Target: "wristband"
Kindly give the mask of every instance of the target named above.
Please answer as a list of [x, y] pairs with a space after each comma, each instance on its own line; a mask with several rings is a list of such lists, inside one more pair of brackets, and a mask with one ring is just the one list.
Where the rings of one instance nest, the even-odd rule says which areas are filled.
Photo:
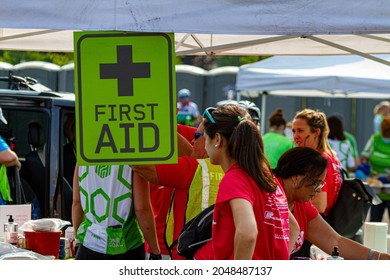
[[158, 254], [150, 253], [149, 258], [149, 260], [161, 260], [162, 258], [161, 254]]
[[369, 250], [371, 251], [369, 251], [367, 259], [370, 260], [372, 260], [373, 256], [376, 251], [372, 249]]

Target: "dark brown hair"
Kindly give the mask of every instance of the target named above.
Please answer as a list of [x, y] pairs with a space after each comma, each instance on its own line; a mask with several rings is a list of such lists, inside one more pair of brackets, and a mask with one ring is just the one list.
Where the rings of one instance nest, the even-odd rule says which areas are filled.
[[322, 156], [320, 152], [308, 147], [294, 147], [284, 153], [279, 159], [276, 167], [273, 171], [276, 177], [279, 177], [284, 179], [289, 178], [296, 175], [300, 175], [307, 176], [311, 178], [317, 178], [324, 172], [327, 167], [328, 161]]
[[336, 116], [331, 116], [327, 118], [327, 120], [329, 128], [329, 133], [328, 138], [335, 140], [339, 140], [342, 141], [346, 139], [344, 132], [343, 124], [340, 118]]
[[283, 112], [282, 109], [278, 108], [270, 115], [269, 120], [269, 124], [270, 128], [272, 126], [278, 127], [283, 126], [285, 127], [286, 125], [286, 121], [283, 116]]
[[215, 122], [211, 122], [209, 118], [205, 117], [203, 122], [205, 131], [212, 140], [218, 131], [227, 142], [228, 146], [227, 151], [229, 156], [233, 158], [237, 162], [238, 166], [247, 172], [255, 181], [259, 187], [269, 192], [274, 192], [277, 187], [275, 182], [268, 162], [264, 153], [264, 147], [260, 132], [258, 128], [251, 119], [246, 110], [234, 104], [226, 104], [209, 111]]

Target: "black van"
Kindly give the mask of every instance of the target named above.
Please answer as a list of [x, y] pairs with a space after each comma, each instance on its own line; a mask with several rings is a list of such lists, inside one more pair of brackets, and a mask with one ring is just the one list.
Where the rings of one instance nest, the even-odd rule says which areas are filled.
[[64, 150], [68, 140], [65, 134], [65, 125], [72, 120], [74, 127], [75, 109], [75, 95], [71, 93], [56, 93], [31, 79], [11, 76], [0, 80], [4, 83], [8, 82], [10, 89], [0, 89], [0, 106], [7, 121], [7, 125], [0, 122], [0, 133], [4, 140], [8, 142], [18, 156], [22, 166], [19, 172], [21, 181], [22, 203], [32, 203], [35, 199], [39, 204], [39, 213], [37, 218], [57, 217], [71, 222], [72, 186], [72, 178], [66, 179], [65, 174], [73, 174], [75, 159], [74, 149], [69, 161], [66, 157]]

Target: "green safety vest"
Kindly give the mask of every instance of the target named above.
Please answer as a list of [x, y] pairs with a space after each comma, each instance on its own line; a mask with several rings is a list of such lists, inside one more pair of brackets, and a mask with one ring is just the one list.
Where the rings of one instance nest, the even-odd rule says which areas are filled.
[[[184, 219], [184, 224], [189, 221], [207, 207], [215, 203], [218, 191], [220, 181], [224, 175], [224, 173], [221, 166], [211, 164], [209, 158], [205, 159], [197, 159], [198, 165], [189, 189], [188, 198], [186, 206], [186, 211]], [[165, 240], [168, 248], [174, 242], [173, 238], [174, 232], [174, 219], [173, 206], [174, 200], [172, 200], [170, 211], [167, 216], [167, 222], [165, 230]]]

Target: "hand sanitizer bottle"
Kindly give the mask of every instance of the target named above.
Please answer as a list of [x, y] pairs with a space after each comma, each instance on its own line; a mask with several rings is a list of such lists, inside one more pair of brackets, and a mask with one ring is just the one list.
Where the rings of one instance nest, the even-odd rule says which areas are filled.
[[329, 260], [344, 260], [344, 258], [340, 257], [339, 254], [338, 248], [336, 245], [334, 248], [331, 256], [326, 259]]
[[9, 243], [16, 246], [18, 243], [18, 224], [14, 222], [12, 215], [6, 215], [9, 217], [8, 222], [7, 221], [4, 225], [5, 240]]

